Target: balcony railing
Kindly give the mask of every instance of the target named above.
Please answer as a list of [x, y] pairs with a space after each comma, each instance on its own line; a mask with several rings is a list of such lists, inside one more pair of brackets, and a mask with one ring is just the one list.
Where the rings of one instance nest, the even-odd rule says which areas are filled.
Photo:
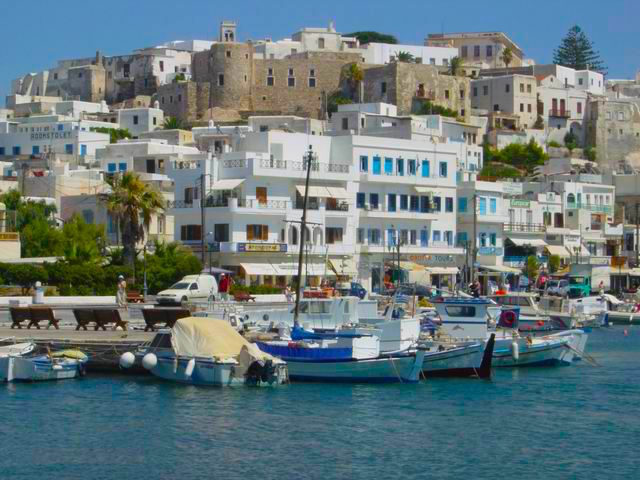
[[177, 200], [173, 200], [175, 201], [167, 201], [167, 209], [192, 208], [194, 207], [193, 201]]
[[561, 109], [551, 109], [549, 112], [549, 117], [560, 118], [571, 118], [571, 113], [569, 110]]
[[587, 204], [580, 202], [567, 202], [567, 209], [571, 210], [578, 209], [582, 209], [594, 212], [612, 214], [614, 209], [609, 205]]
[[223, 168], [244, 168], [248, 165], [246, 159], [229, 159], [227, 160], [223, 160], [222, 164]]
[[508, 223], [503, 226], [505, 231], [513, 232], [536, 233], [544, 233], [546, 230], [546, 225], [542, 224], [526, 223]]
[[285, 210], [287, 207], [289, 202], [285, 200], [263, 200], [263, 201], [256, 199], [238, 199], [238, 207], [243, 208], [267, 209], [274, 210]]
[[348, 203], [338, 203], [340, 204], [336, 204], [332, 205], [328, 204], [326, 206], [326, 211], [330, 211], [349, 212], [349, 207]]
[[285, 160], [267, 159], [261, 159], [260, 162], [260, 167], [262, 168], [281, 169], [287, 169], [287, 163], [289, 163]]

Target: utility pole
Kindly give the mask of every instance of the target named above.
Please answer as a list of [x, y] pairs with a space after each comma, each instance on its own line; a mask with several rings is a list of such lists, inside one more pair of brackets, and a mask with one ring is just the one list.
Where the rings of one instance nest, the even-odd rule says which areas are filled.
[[470, 273], [470, 282], [475, 282], [475, 270], [477, 259], [477, 196], [475, 192], [473, 195], [473, 230], [472, 253], [472, 263]]
[[205, 228], [205, 178], [206, 174], [204, 172], [200, 177], [200, 192], [201, 214], [201, 259], [202, 265], [205, 265], [205, 236], [204, 234]]
[[635, 206], [636, 233], [635, 249], [636, 251], [636, 267], [640, 266], [639, 264], [640, 256], [640, 216], [639, 218], [640, 203], [636, 203]]
[[307, 154], [307, 158], [303, 158], [303, 164], [306, 168], [305, 190], [303, 200], [303, 208], [301, 220], [300, 237], [298, 261], [298, 267], [296, 287], [295, 307], [294, 312], [294, 326], [298, 326], [299, 310], [300, 302], [302, 291], [301, 292], [302, 273], [304, 257], [304, 252], [306, 228], [306, 224], [307, 204], [309, 193], [310, 175], [312, 166], [313, 156], [312, 145], [309, 145], [309, 149]]

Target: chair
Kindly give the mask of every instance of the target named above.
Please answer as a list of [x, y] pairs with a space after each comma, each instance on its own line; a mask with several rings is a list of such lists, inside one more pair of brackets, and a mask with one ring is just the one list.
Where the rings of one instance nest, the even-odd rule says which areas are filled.
[[93, 309], [73, 309], [73, 313], [77, 323], [76, 330], [80, 330], [81, 328], [86, 331], [89, 324], [97, 322], [96, 321]]
[[12, 319], [11, 329], [18, 327], [20, 330], [22, 327], [21, 323], [25, 321], [30, 321], [30, 316], [29, 307], [11, 307], [10, 310], [11, 319]]
[[106, 326], [110, 324], [114, 324], [114, 329], [116, 329], [119, 325], [123, 330], [127, 330], [127, 321], [123, 321], [120, 316], [118, 309], [95, 309], [93, 310], [96, 323], [95, 330], [99, 330], [100, 327], [106, 332]]
[[57, 330], [59, 330], [59, 319], [55, 318], [54, 313], [52, 308], [48, 307], [29, 307], [30, 321], [26, 328], [29, 329], [34, 324], [38, 330], [40, 327], [39, 322], [43, 321], [47, 321], [48, 323], [46, 328], [49, 329], [52, 325]]
[[189, 317], [191, 314], [188, 309], [164, 309], [149, 308], [141, 310], [146, 324], [145, 331], [155, 331], [156, 325], [163, 324], [167, 328], [172, 328], [178, 319]]

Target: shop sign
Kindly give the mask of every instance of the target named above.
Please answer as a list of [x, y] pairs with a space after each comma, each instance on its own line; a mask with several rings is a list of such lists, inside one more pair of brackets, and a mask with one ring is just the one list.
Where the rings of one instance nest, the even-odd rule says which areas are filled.
[[428, 266], [455, 266], [454, 255], [410, 255], [404, 256], [403, 254], [403, 260], [410, 261], [421, 265]]
[[594, 265], [601, 266], [605, 266], [610, 265], [610, 261], [609, 257], [598, 257], [593, 256], [589, 257], [589, 264]]
[[529, 208], [530, 206], [530, 202], [529, 200], [519, 199], [511, 199], [510, 204], [512, 208]]
[[503, 193], [509, 195], [521, 195], [523, 191], [523, 187], [522, 183], [516, 182], [503, 182]]
[[30, 133], [30, 140], [40, 140], [47, 139], [45, 140], [60, 139], [66, 139], [71, 138], [73, 132], [65, 131], [57, 131], [53, 132], [46, 132]]
[[253, 243], [237, 243], [237, 252], [242, 253], [287, 253], [287, 244], [283, 244]]

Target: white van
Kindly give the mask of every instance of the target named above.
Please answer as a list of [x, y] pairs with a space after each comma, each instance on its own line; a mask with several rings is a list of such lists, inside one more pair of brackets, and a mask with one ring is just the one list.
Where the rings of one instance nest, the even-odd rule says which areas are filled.
[[216, 279], [213, 275], [205, 274], [199, 275], [190, 275], [186, 276], [168, 289], [162, 291], [157, 294], [156, 299], [159, 304], [178, 304], [193, 300], [207, 300], [212, 297], [214, 300], [218, 293], [218, 287]]

